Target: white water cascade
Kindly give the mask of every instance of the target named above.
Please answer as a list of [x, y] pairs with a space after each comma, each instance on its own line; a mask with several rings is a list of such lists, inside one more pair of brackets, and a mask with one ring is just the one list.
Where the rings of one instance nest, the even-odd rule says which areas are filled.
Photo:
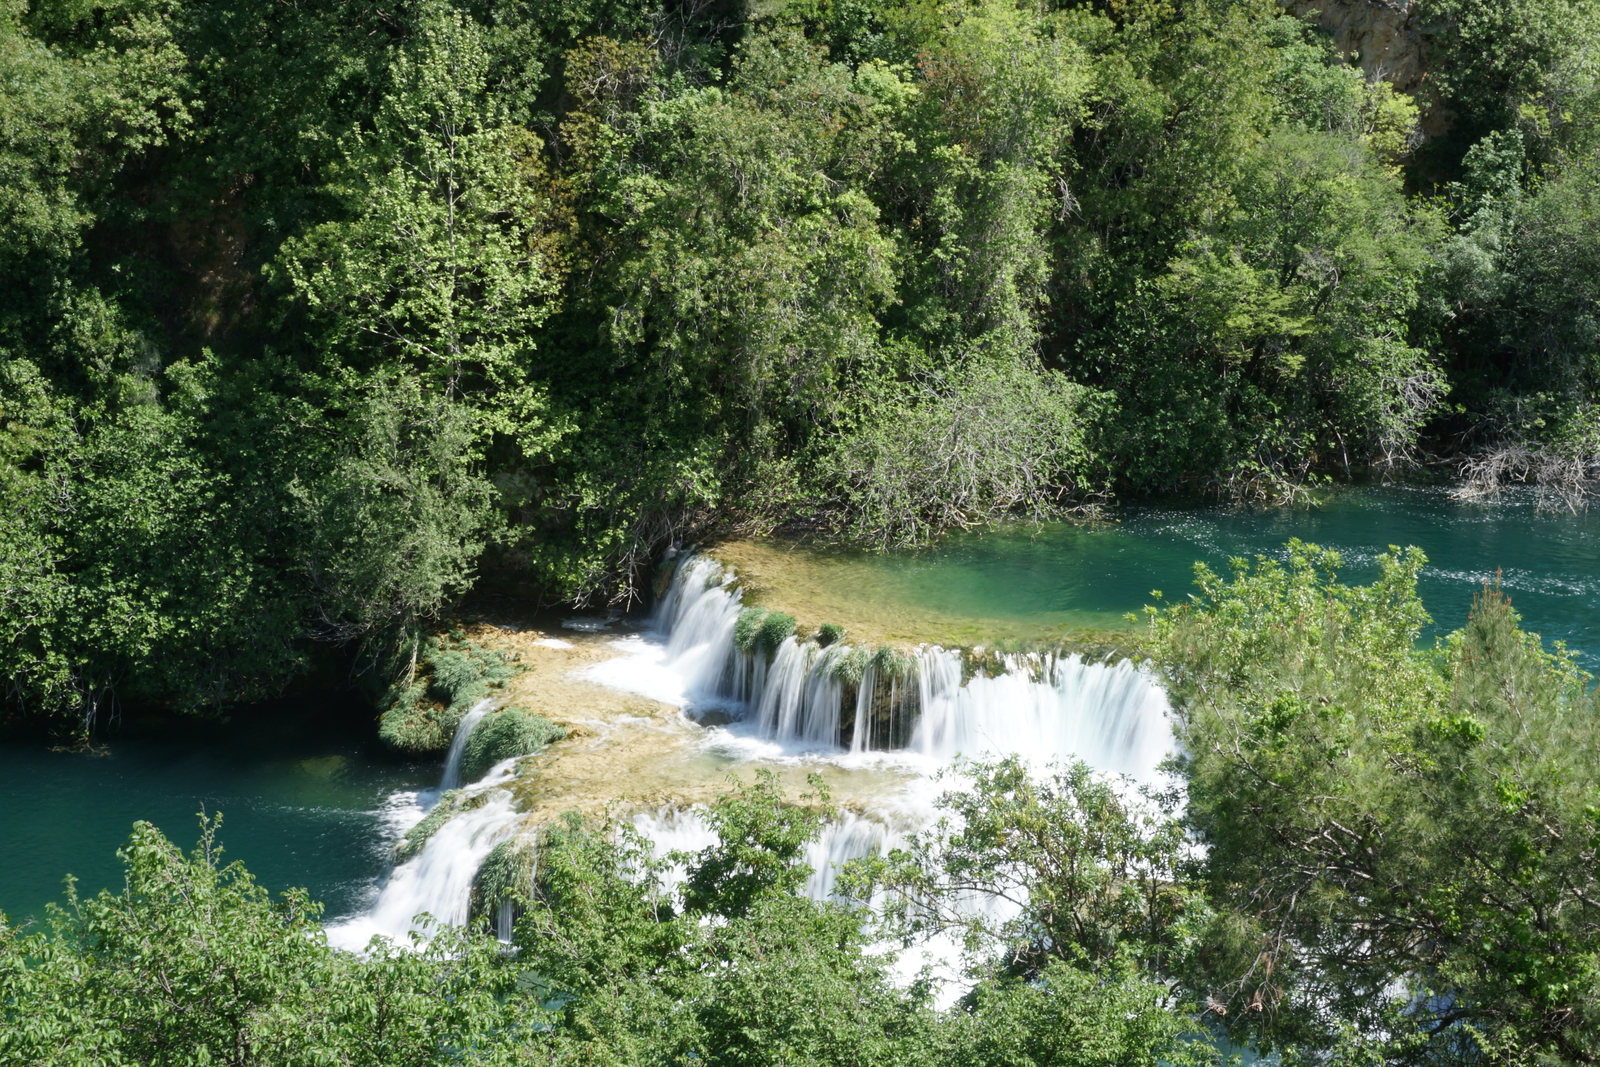
[[[803, 893], [810, 899], [820, 901], [838, 899], [836, 889], [839, 870], [848, 861], [883, 854], [907, 844], [907, 829], [897, 829], [884, 822], [845, 811], [824, 827], [819, 838], [808, 846], [803, 861], [810, 871]], [[879, 948], [897, 954], [890, 971], [901, 984], [920, 977], [926, 967], [935, 985], [935, 1005], [947, 1009], [962, 993], [961, 968], [963, 948], [958, 935], [940, 932], [914, 946], [884, 945]], [[693, 854], [717, 843], [716, 833], [699, 810], [665, 811], [636, 814], [631, 823], [650, 842], [655, 859], [664, 860], [673, 852]], [[962, 909], [995, 925], [1015, 917], [1021, 907], [1018, 902], [967, 892], [960, 901]], [[687, 872], [682, 864], [667, 869], [663, 882], [670, 889], [684, 882]]]
[[[1099, 770], [1151, 782], [1170, 745], [1165, 694], [1140, 668], [1126, 661], [1110, 666], [1047, 653], [993, 655], [970, 661], [959, 651], [927, 645], [908, 653], [786, 638], [770, 649], [735, 640], [744, 606], [732, 575], [713, 560], [690, 555], [680, 563], [650, 623], [655, 636], [618, 639], [618, 657], [578, 672], [588, 679], [676, 704], [696, 719], [727, 722], [724, 733], [765, 745], [739, 758], [820, 758], [855, 767], [863, 760], [885, 760], [925, 774], [949, 767], [960, 756], [1019, 754], [1035, 767], [1079, 758]], [[464, 923], [468, 917], [472, 883], [489, 852], [510, 834], [518, 816], [506, 784], [516, 760], [500, 763], [479, 782], [460, 786], [459, 770], [467, 738], [490, 706], [485, 701], [464, 716], [451, 745], [439, 791], [415, 795], [413, 824], [421, 820], [445, 790], [454, 789], [456, 813], [436, 828], [419, 852], [393, 870], [368, 913], [328, 927], [330, 942], [357, 951], [378, 934], [402, 943], [420, 927], [414, 917], [427, 912], [439, 923]], [[840, 863], [892, 849], [936, 817], [927, 777], [914, 777], [925, 785], [911, 788], [863, 815], [846, 811], [808, 848], [808, 897], [832, 898]], [[672, 850], [695, 852], [715, 842], [704, 816], [692, 810], [638, 814], [633, 822], [663, 856]], [[953, 977], [958, 945], [926, 945], [921, 957]], [[510, 910], [502, 906], [496, 922], [503, 937], [509, 932]], [[972, 907], [988, 912], [1000, 902], [973, 900]]]
[[[881, 759], [920, 772], [900, 794], [873, 802], [866, 815], [843, 811], [808, 849], [808, 897], [821, 900], [834, 896], [838, 867], [849, 860], [886, 852], [938, 819], [934, 796], [939, 788], [960, 788], [959, 776], [935, 785], [928, 775], [950, 768], [958, 757], [1017, 754], [1037, 769], [1074, 760], [1142, 784], [1157, 781], [1159, 764], [1172, 747], [1166, 695], [1142, 668], [1128, 661], [1108, 665], [1053, 653], [974, 654], [927, 645], [908, 653], [786, 638], [769, 650], [748, 639], [752, 626], [739, 627], [744, 607], [734, 577], [713, 560], [691, 556], [681, 561], [651, 622], [657, 639], [618, 641], [622, 656], [587, 672], [592, 679], [673, 702], [702, 722], [727, 721], [726, 733], [760, 743], [742, 750], [747, 758], [825, 759], [847, 767]], [[715, 842], [714, 833], [699, 811], [637, 814], [632, 821], [661, 858], [674, 851], [694, 853]], [[959, 993], [961, 945], [942, 935], [901, 956], [895, 970], [908, 980], [928, 965], [938, 982], [937, 1002], [950, 1003]], [[994, 922], [1012, 917], [1021, 903], [973, 894], [961, 906]], [[745, 629], [745, 649], [736, 638]], [[684, 877], [675, 869], [668, 882]]]
[[734, 636], [743, 605], [732, 577], [712, 559], [691, 556], [680, 565], [652, 620], [660, 644], [637, 643], [632, 654], [587, 672], [597, 681], [673, 700], [695, 717], [714, 709], [733, 721], [742, 733], [793, 749], [907, 754], [945, 765], [958, 757], [1018, 753], [1036, 765], [1080, 759], [1099, 770], [1151, 782], [1171, 744], [1164, 692], [1136, 664], [1092, 664], [1075, 655], [1024, 653], [991, 656], [976, 670], [966, 669], [961, 652], [928, 645], [907, 654], [785, 638], [769, 656], [757, 646], [741, 651]]
[[[469, 917], [471, 887], [481, 865], [517, 817], [510, 792], [501, 787], [513, 771], [515, 759], [508, 759], [492, 767], [479, 782], [467, 786], [454, 800], [459, 809], [432, 832], [419, 852], [392, 870], [367, 911], [325, 927], [330, 944], [351, 951], [363, 950], [374, 936], [381, 936], [405, 945], [413, 932], [427, 933], [428, 924], [417, 919], [426, 913], [438, 924], [463, 925]], [[480, 701], [462, 717], [453, 737], [439, 788], [410, 795], [410, 818], [400, 825], [408, 830], [421, 822], [449, 790], [460, 788], [459, 770], [466, 743], [476, 725], [491, 708], [492, 701]]]

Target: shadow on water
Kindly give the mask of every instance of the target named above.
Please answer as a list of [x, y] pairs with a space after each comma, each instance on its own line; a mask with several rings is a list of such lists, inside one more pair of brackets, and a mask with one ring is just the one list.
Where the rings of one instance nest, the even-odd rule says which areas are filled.
[[0, 867], [0, 907], [13, 921], [42, 916], [45, 902], [61, 900], [62, 877], [74, 873], [84, 895], [123, 884], [116, 853], [136, 820], [150, 821], [185, 850], [197, 840], [197, 812], [225, 813], [220, 837], [228, 859], [242, 860], [257, 879], [273, 891], [304, 885], [333, 917], [360, 908], [387, 862], [386, 801], [394, 792], [432, 784], [437, 766], [394, 761], [381, 750], [374, 736], [372, 709], [353, 694], [295, 696], [238, 709], [224, 721], [174, 716], [128, 716], [88, 751], [59, 751], [39, 741], [9, 740], [0, 745], [0, 792], [5, 810], [5, 864]]

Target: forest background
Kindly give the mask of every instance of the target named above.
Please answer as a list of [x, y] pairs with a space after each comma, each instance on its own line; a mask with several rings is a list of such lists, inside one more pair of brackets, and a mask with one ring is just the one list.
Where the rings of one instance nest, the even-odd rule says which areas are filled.
[[1264, 503], [1292, 499], [1323, 480], [1443, 464], [1490, 483], [1519, 476], [1580, 487], [1598, 468], [1600, 10], [1587, 0], [1418, 0], [1412, 17], [1427, 74], [1403, 93], [1270, 0], [644, 2], [637, 0], [343, 2], [243, 0], [0, 0], [0, 665], [12, 718], [81, 734], [118, 698], [200, 709], [269, 695], [306, 670], [318, 642], [353, 651], [376, 690], [416, 658], [422, 629], [483, 575], [552, 600], [627, 601], [660, 549], [718, 531], [802, 526], [842, 542], [917, 545], [954, 526], [1180, 490]]

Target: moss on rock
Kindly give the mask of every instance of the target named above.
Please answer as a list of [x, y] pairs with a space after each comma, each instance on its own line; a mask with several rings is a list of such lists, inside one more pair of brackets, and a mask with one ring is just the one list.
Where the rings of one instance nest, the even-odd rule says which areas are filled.
[[770, 655], [775, 653], [780, 645], [796, 631], [797, 622], [794, 616], [780, 611], [770, 611], [765, 615], [760, 624], [755, 643]]
[[477, 781], [495, 764], [505, 759], [530, 754], [537, 751], [552, 741], [565, 736], [565, 731], [540, 715], [519, 707], [510, 707], [486, 715], [473, 730], [464, 747], [460, 770], [462, 781]]
[[379, 738], [393, 749], [411, 755], [433, 755], [447, 751], [464, 712], [471, 704], [510, 679], [518, 670], [504, 654], [476, 646], [456, 631], [449, 637], [434, 637], [424, 642], [412, 679], [395, 684], [387, 693], [379, 725]]
[[742, 610], [735, 623], [733, 638], [735, 646], [742, 652], [750, 652], [755, 646], [762, 624], [768, 613], [767, 609], [756, 607], [748, 607]]

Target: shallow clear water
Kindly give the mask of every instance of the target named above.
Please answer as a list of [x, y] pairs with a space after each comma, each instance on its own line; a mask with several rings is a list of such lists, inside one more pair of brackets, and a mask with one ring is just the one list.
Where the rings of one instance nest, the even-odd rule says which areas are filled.
[[1262, 554], [1282, 559], [1284, 542], [1295, 537], [1341, 551], [1346, 582], [1366, 582], [1376, 576], [1375, 557], [1391, 545], [1421, 547], [1430, 561], [1419, 582], [1419, 591], [1441, 634], [1462, 625], [1475, 592], [1500, 569], [1504, 586], [1529, 629], [1569, 644], [1591, 670], [1600, 667], [1600, 513], [1540, 513], [1531, 497], [1510, 496], [1491, 504], [1462, 504], [1436, 488], [1388, 488], [1340, 492], [1314, 508], [1270, 511], [1162, 506], [1122, 509], [1109, 523], [1020, 525], [949, 538], [936, 549], [908, 555], [833, 557], [816, 570], [817, 580], [851, 591], [858, 598], [964, 617], [1001, 620], [1045, 632], [1076, 626], [1108, 627], [1129, 625], [1122, 616], [1152, 602], [1151, 592], [1159, 589], [1170, 603], [1193, 592], [1193, 564], [1200, 560], [1225, 573], [1230, 556]]
[[221, 839], [227, 860], [242, 860], [255, 877], [274, 892], [293, 886], [306, 886], [332, 917], [359, 909], [387, 864], [384, 800], [396, 791], [437, 783], [438, 766], [402, 764], [383, 759], [370, 739], [371, 717], [344, 700], [284, 701], [251, 709], [228, 724], [177, 723], [162, 730], [111, 732], [102, 754], [54, 752], [41, 744], [0, 743], [0, 856], [0, 910], [14, 921], [42, 916], [45, 903], [61, 901], [63, 875], [76, 874], [83, 895], [122, 886], [122, 871], [114, 852], [126, 841], [135, 820], [151, 821], [186, 852], [198, 839], [197, 811], [224, 812]]

